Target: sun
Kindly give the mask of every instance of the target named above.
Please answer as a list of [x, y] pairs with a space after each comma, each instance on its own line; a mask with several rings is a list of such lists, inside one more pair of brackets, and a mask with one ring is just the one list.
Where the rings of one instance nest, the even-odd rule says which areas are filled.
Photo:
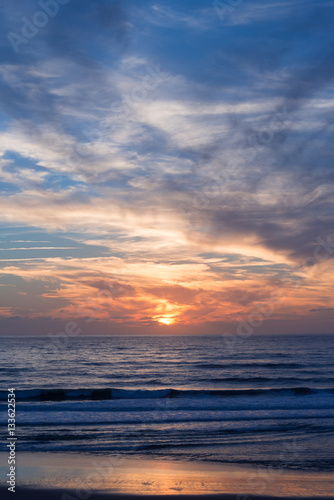
[[173, 322], [172, 318], [163, 317], [158, 319], [158, 322], [164, 325], [171, 325]]

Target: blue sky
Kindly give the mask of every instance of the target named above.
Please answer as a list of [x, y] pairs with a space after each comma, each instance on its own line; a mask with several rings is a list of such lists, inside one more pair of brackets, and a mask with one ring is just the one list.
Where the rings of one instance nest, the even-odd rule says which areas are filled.
[[23, 1], [3, 0], [1, 4], [0, 115], [0, 180], [2, 232], [0, 243], [3, 303], [0, 327], [2, 334], [42, 334], [61, 329], [67, 320], [81, 321], [83, 333], [200, 333], [231, 334], [265, 304], [276, 304], [257, 329], [258, 333], [331, 332], [334, 304], [330, 277], [333, 270], [333, 75], [333, 3], [329, 1], [165, 1], [59, 0]]

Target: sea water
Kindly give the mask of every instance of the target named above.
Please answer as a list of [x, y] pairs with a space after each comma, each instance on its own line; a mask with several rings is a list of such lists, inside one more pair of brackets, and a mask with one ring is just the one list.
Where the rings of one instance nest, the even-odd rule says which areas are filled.
[[232, 349], [222, 337], [189, 336], [131, 337], [79, 337], [54, 340], [40, 337], [1, 338], [0, 359], [1, 400], [0, 416], [3, 424], [2, 443], [7, 438], [7, 387], [14, 387], [16, 392], [17, 446], [19, 451], [82, 452], [138, 456], [147, 458], [199, 460], [265, 466], [282, 467], [288, 469], [327, 471], [334, 469], [333, 451], [334, 447], [334, 335], [310, 335], [282, 336], [253, 336], [238, 342]]

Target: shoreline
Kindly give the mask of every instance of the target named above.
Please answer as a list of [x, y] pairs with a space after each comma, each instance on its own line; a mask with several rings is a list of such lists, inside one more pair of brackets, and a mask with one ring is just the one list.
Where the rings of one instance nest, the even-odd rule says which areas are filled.
[[[103, 494], [105, 498], [118, 498], [121, 494], [123, 498], [138, 498], [156, 498], [174, 495], [196, 497], [223, 498], [227, 499], [238, 496], [240, 500], [249, 500], [249, 498], [329, 498], [334, 500], [334, 472], [312, 472], [242, 466], [237, 464], [225, 464], [214, 462], [160, 460], [156, 459], [143, 459], [121, 455], [117, 456], [70, 453], [42, 452], [20, 452], [17, 457], [16, 467], [17, 477], [15, 492], [17, 500], [29, 498], [30, 492], [34, 491], [37, 499], [44, 498], [41, 492], [45, 491], [62, 493], [71, 492], [65, 500], [87, 500]], [[5, 453], [0, 453], [0, 468], [2, 477], [6, 477], [8, 467]], [[2, 492], [7, 488], [5, 480], [0, 486]], [[14, 495], [9, 490], [7, 495]]]
[[[334, 496], [322, 497], [309, 496], [301, 497], [279, 497], [263, 495], [240, 495], [232, 494], [205, 494], [177, 495], [178, 498], [185, 500], [320, 500], [333, 500]], [[79, 498], [74, 490], [24, 488], [19, 490], [15, 494], [16, 500], [79, 500]], [[91, 500], [169, 500], [171, 496], [167, 494], [161, 495], [140, 494], [112, 493], [93, 492], [91, 495], [82, 497], [80, 499]], [[9, 492], [0, 486], [0, 497], [5, 500], [14, 497]]]

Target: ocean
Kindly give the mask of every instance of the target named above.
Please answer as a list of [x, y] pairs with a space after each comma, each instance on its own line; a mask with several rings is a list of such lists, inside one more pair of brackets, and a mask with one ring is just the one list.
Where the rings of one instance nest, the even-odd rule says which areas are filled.
[[81, 337], [53, 340], [46, 338], [1, 338], [0, 358], [2, 443], [7, 437], [7, 388], [14, 387], [16, 392], [17, 451], [40, 451], [124, 455], [171, 460], [196, 460], [320, 471], [334, 471], [334, 377], [333, 366], [334, 336], [326, 335], [283, 336], [255, 336], [241, 340], [232, 350], [227, 347], [224, 337], [162, 337]]

